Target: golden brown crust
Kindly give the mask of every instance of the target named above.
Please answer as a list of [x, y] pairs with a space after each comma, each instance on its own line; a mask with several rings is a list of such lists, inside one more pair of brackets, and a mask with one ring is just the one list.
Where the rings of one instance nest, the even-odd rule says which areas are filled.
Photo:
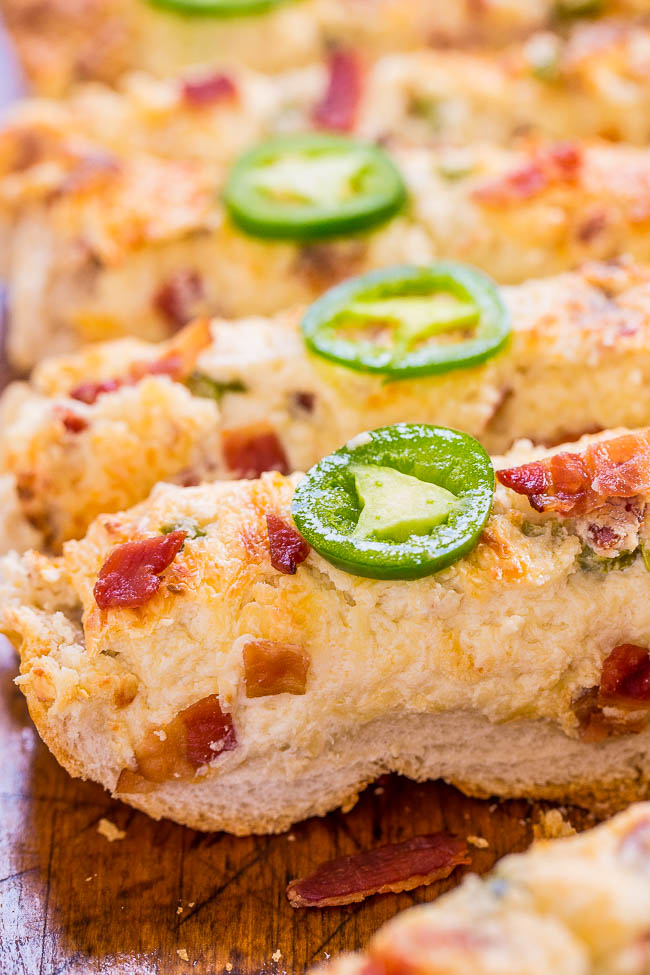
[[[407, 582], [384, 582], [349, 576], [311, 551], [292, 576], [271, 565], [267, 523], [269, 511], [286, 521], [296, 481], [273, 472], [259, 479], [186, 488], [159, 485], [147, 501], [125, 513], [98, 518], [82, 541], [68, 543], [60, 560], [33, 555], [6, 560], [3, 624], [21, 640], [21, 688], [41, 703], [33, 710], [43, 737], [65, 756], [63, 760], [114, 790], [124, 768], [145, 776], [139, 760], [144, 742], [164, 741], [177, 718], [201, 702], [218, 701], [201, 725], [192, 754], [216, 756], [192, 777], [171, 778], [144, 794], [120, 793], [143, 809], [206, 828], [281, 830], [301, 816], [325, 812], [386, 770], [417, 778], [442, 777], [474, 793], [554, 798], [606, 805], [648, 793], [647, 727], [612, 727], [612, 736], [599, 745], [583, 741], [575, 703], [584, 689], [598, 686], [611, 647], [627, 642], [645, 646], [650, 626], [650, 578], [640, 553], [647, 530], [647, 495], [636, 499], [640, 518], [626, 528], [626, 561], [607, 572], [585, 556], [585, 534], [592, 522], [535, 514], [524, 499], [499, 487], [488, 528], [490, 538], [442, 574]], [[186, 533], [184, 546], [162, 573], [147, 602], [134, 608], [99, 608], [94, 593], [100, 570], [121, 543], [143, 541], [170, 531]], [[304, 692], [247, 696], [244, 648], [257, 640], [292, 646], [310, 657]], [[476, 764], [466, 742], [479, 740], [491, 762]], [[259, 779], [275, 783], [260, 809]], [[513, 458], [527, 460], [535, 452], [518, 449]]]

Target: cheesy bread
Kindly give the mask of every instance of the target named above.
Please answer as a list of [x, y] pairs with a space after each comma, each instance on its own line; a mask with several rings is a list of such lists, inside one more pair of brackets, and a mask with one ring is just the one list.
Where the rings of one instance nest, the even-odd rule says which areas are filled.
[[[501, 44], [543, 27], [562, 25], [574, 13], [583, 13], [574, 0], [483, 0], [479, 6], [467, 0], [455, 0], [433, 5], [427, 0], [379, 0], [370, 13], [359, 0], [261, 0], [248, 0], [249, 16], [219, 16], [219, 9], [230, 5], [214, 0], [214, 15], [198, 16], [192, 0], [159, 2], [148, 0], [3, 0], [2, 12], [32, 86], [41, 93], [60, 95], [76, 82], [93, 79], [114, 83], [128, 69], [139, 68], [164, 76], [196, 64], [227, 63], [274, 71], [317, 59], [332, 44], [353, 45], [369, 55], [435, 45]], [[647, 12], [643, 0], [608, 0], [598, 6], [608, 14], [633, 15]]]
[[[63, 540], [81, 537], [97, 514], [119, 510], [142, 500], [159, 479], [184, 483], [258, 475], [270, 467], [284, 471], [303, 470], [362, 430], [399, 421], [436, 422], [467, 430], [493, 452], [505, 451], [519, 437], [555, 444], [570, 435], [620, 425], [638, 425], [650, 420], [650, 275], [644, 267], [622, 262], [586, 265], [581, 271], [501, 289], [514, 330], [508, 347], [483, 364], [442, 374], [385, 383], [384, 378], [337, 365], [308, 352], [300, 330], [300, 313], [193, 324], [168, 343], [153, 345], [128, 339], [91, 346], [79, 354], [42, 362], [28, 383], [11, 385], [1, 402], [0, 467], [5, 473], [7, 515], [2, 548], [34, 546], [34, 531], [40, 532], [38, 546], [59, 550]], [[165, 366], [181, 350], [185, 356], [179, 371], [165, 371]]]
[[[556, 273], [592, 258], [603, 259], [628, 251], [642, 261], [650, 257], [650, 150], [609, 144], [535, 143], [515, 150], [485, 145], [472, 147], [472, 166], [463, 174], [448, 175], [444, 149], [393, 146], [389, 157], [370, 145], [360, 150], [401, 171], [409, 202], [381, 227], [333, 239], [271, 240], [240, 231], [219, 200], [224, 173], [197, 160], [168, 159], [135, 153], [121, 158], [87, 143], [61, 146], [43, 162], [9, 173], [0, 183], [2, 211], [0, 264], [9, 286], [11, 315], [8, 351], [14, 366], [24, 369], [46, 354], [74, 348], [83, 342], [133, 333], [147, 339], [164, 337], [194, 315], [210, 311], [228, 317], [268, 313], [313, 299], [328, 286], [352, 274], [391, 264], [420, 263], [441, 256], [472, 262], [503, 282], [517, 282], [536, 275]], [[337, 213], [338, 198], [354, 200], [354, 172], [332, 168], [326, 182], [314, 182], [302, 159], [289, 158], [276, 170], [278, 198], [298, 180], [309, 180], [305, 193], [333, 193], [332, 213]], [[343, 160], [346, 166], [357, 163], [354, 145]]]
[[46, 161], [57, 145], [91, 138], [109, 150], [127, 154], [135, 149], [167, 157], [195, 158], [224, 167], [253, 143], [271, 135], [318, 126], [352, 132], [365, 139], [418, 144], [459, 144], [456, 152], [450, 145], [445, 164], [449, 173], [461, 173], [471, 165], [471, 151], [463, 151], [467, 143], [482, 141], [506, 144], [534, 133], [551, 138], [606, 138], [645, 146], [649, 138], [650, 85], [647, 67], [650, 56], [650, 26], [633, 21], [607, 20], [577, 24], [565, 35], [542, 31], [498, 53], [424, 49], [387, 55], [369, 62], [353, 50], [334, 50], [327, 59], [271, 76], [241, 66], [195, 70], [160, 80], [141, 70], [127, 75], [116, 89], [95, 83], [78, 86], [66, 100], [29, 99], [19, 102], [5, 120], [0, 137], [0, 159], [5, 167]]
[[[20, 685], [41, 736], [71, 774], [92, 778], [140, 809], [200, 828], [240, 833], [284, 830], [296, 820], [354, 802], [359, 789], [385, 771], [396, 771], [418, 779], [441, 777], [473, 795], [528, 796], [613, 808], [647, 795], [649, 786], [650, 575], [646, 562], [650, 481], [650, 433], [611, 432], [551, 451], [523, 446], [494, 462], [499, 480], [490, 515], [472, 550], [435, 575], [409, 580], [366, 578], [342, 570], [305, 545], [292, 523], [291, 506], [301, 475], [266, 474], [260, 479], [187, 487], [158, 485], [147, 501], [124, 513], [99, 516], [83, 540], [67, 542], [61, 558], [9, 555], [3, 560], [2, 623], [21, 653]], [[379, 432], [355, 439], [349, 450], [371, 450]], [[465, 436], [427, 427], [434, 437], [467, 441]], [[408, 427], [387, 428], [400, 436], [412, 436]]]

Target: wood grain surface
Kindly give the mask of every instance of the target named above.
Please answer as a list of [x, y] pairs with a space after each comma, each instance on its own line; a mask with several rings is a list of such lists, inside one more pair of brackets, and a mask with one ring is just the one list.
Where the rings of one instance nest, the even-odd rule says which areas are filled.
[[[97, 785], [71, 779], [47, 751], [31, 724], [23, 697], [13, 683], [17, 659], [5, 640], [0, 646], [0, 969], [3, 975], [167, 975], [299, 972], [330, 955], [362, 946], [379, 925], [407, 906], [434, 899], [461, 879], [461, 871], [443, 882], [405, 894], [377, 896], [344, 908], [293, 910], [288, 904], [284, 892], [288, 881], [307, 872], [323, 860], [443, 828], [460, 836], [479, 835], [490, 843], [485, 850], [470, 846], [473, 869], [483, 873], [502, 854], [525, 848], [530, 841], [536, 809], [523, 801], [498, 803], [468, 799], [442, 783], [418, 785], [394, 776], [366, 789], [354, 810], [307, 821], [282, 836], [235, 838], [222, 833], [202, 834], [165, 821], [157, 822], [112, 799]], [[97, 831], [103, 816], [125, 832], [124, 838], [110, 842]], [[568, 815], [577, 828], [591, 824], [587, 814], [573, 810]]]

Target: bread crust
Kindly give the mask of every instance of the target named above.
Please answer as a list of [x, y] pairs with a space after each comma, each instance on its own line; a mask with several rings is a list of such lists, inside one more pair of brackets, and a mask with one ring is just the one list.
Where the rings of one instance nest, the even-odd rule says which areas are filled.
[[[600, 747], [570, 740], [548, 721], [514, 721], [496, 726], [477, 713], [456, 711], [438, 715], [396, 715], [376, 720], [361, 728], [341, 729], [324, 753], [310, 760], [298, 776], [288, 775], [282, 760], [272, 748], [251, 763], [222, 773], [216, 783], [170, 783], [144, 795], [116, 791], [115, 771], [102, 768], [100, 781], [113, 795], [156, 819], [167, 818], [201, 831], [225, 830], [236, 835], [280, 833], [307, 817], [323, 815], [339, 807], [345, 811], [353, 807], [363, 789], [383, 774], [395, 772], [417, 781], [442, 779], [468, 795], [480, 798], [501, 797], [551, 800], [582, 806], [604, 816], [625, 808], [631, 802], [650, 797], [650, 731], [609, 741]], [[89, 763], [97, 764], [97, 742], [93, 734], [90, 755], [79, 751], [80, 741], [92, 731], [89, 709], [81, 709], [78, 717], [64, 726], [52, 721], [33, 695], [27, 695], [29, 709], [39, 733], [57, 759], [73, 776], [87, 778]], [[392, 743], [400, 742], [399, 754], [389, 755]], [[110, 735], [107, 727], [97, 734]]]

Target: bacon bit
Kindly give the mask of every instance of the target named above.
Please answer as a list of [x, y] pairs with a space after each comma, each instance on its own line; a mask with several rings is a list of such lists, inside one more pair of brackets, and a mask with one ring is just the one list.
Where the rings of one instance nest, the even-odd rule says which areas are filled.
[[514, 203], [533, 197], [552, 185], [575, 182], [582, 163], [582, 156], [580, 148], [570, 143], [559, 143], [554, 146], [536, 150], [530, 162], [474, 190], [473, 197], [480, 203], [488, 205], [498, 205]]
[[[165, 354], [159, 359], [151, 363], [145, 363], [144, 375], [165, 372], [178, 381], [184, 380], [192, 371], [200, 354], [211, 342], [210, 320], [206, 317], [200, 317], [183, 328], [165, 346]], [[142, 373], [137, 375], [138, 365], [132, 366], [132, 374], [137, 378], [142, 378]]]
[[285, 693], [300, 695], [305, 694], [307, 676], [310, 664], [310, 657], [300, 646], [264, 640], [255, 640], [246, 644], [243, 650], [243, 657], [247, 698], [256, 698]]
[[265, 423], [257, 423], [222, 431], [222, 440], [224, 456], [228, 469], [241, 478], [250, 479], [259, 478], [263, 472], [276, 470], [284, 474], [290, 473], [288, 459], [280, 441], [270, 425]]
[[[599, 689], [597, 686], [584, 690], [572, 703], [572, 708], [578, 720], [581, 740], [590, 744], [598, 744], [612, 736], [628, 735], [641, 733], [646, 729], [648, 722], [648, 711], [647, 707], [641, 714], [639, 707], [633, 710], [633, 715], [623, 717], [619, 714], [606, 713], [600, 705]], [[622, 705], [618, 702], [615, 707], [622, 709]]]
[[586, 216], [577, 227], [576, 235], [579, 241], [583, 243], [589, 243], [601, 234], [607, 227], [609, 223], [609, 217], [606, 211], [598, 211]]
[[441, 832], [413, 838], [405, 842], [386, 846], [352, 856], [347, 856], [321, 864], [310, 876], [291, 882], [287, 888], [288, 900], [293, 907], [313, 907], [336, 906], [360, 901], [373, 894], [391, 892], [396, 893], [432, 883], [448, 876], [457, 866], [471, 863], [465, 842]]
[[192, 370], [201, 351], [211, 342], [209, 319], [199, 319], [181, 330], [178, 334], [166, 347], [166, 351], [160, 358], [147, 362], [134, 362], [126, 375], [102, 381], [82, 383], [70, 391], [69, 396], [89, 405], [93, 405], [101, 395], [134, 385], [149, 375], [166, 375], [175, 381], [183, 381]]
[[116, 788], [117, 793], [145, 792], [151, 791], [152, 783], [163, 783], [172, 779], [186, 779], [194, 776], [198, 768], [211, 762], [222, 752], [233, 750], [238, 743], [231, 716], [222, 712], [218, 695], [211, 695], [198, 701], [181, 711], [167, 724], [162, 728], [153, 729], [135, 750], [137, 769], [122, 769]]
[[305, 391], [296, 391], [292, 396], [293, 402], [298, 409], [306, 413], [312, 413], [315, 407], [316, 397], [313, 392]]
[[232, 78], [222, 73], [217, 73], [201, 78], [183, 80], [181, 84], [181, 94], [184, 101], [193, 108], [204, 108], [226, 100], [234, 100], [237, 96], [237, 88]]
[[604, 661], [598, 699], [598, 705], [632, 710], [650, 709], [650, 654], [646, 648], [630, 644], [616, 646]]
[[180, 329], [203, 311], [202, 305], [205, 297], [203, 279], [194, 269], [179, 269], [168, 278], [156, 292], [153, 298], [153, 305], [156, 311], [175, 329]]
[[327, 88], [322, 99], [313, 109], [312, 120], [319, 127], [331, 130], [344, 131], [352, 131], [356, 123], [362, 96], [363, 80], [363, 67], [360, 59], [354, 51], [335, 48], [329, 55], [328, 69], [329, 73]]
[[177, 353], [171, 353], [159, 359], [149, 362], [136, 362], [131, 366], [129, 379], [134, 383], [148, 375], [165, 375], [175, 380], [179, 380], [184, 375], [183, 361], [181, 355]]
[[621, 539], [617, 533], [611, 528], [607, 526], [592, 523], [588, 525], [588, 532], [595, 546], [601, 549], [615, 548]]
[[310, 546], [293, 526], [288, 524], [276, 514], [270, 512], [266, 514], [271, 564], [276, 570], [288, 574], [295, 574], [297, 570], [297, 565], [303, 562], [309, 554]]
[[56, 415], [60, 420], [63, 426], [68, 432], [76, 434], [80, 433], [88, 428], [88, 421], [83, 417], [78, 414], [64, 408], [57, 408]]
[[224, 751], [233, 750], [237, 744], [237, 739], [230, 714], [224, 714], [221, 709], [218, 695], [212, 695], [199, 701], [182, 711], [178, 716], [185, 728], [187, 761], [195, 768], [208, 764]]
[[629, 498], [650, 491], [650, 433], [628, 434], [589, 445], [583, 453], [562, 452], [547, 458], [518, 467], [497, 471], [497, 479], [504, 485], [519, 494], [526, 495], [532, 507], [538, 511], [554, 511], [563, 515], [578, 515], [588, 513], [601, 507], [611, 498]]
[[167, 534], [125, 543], [116, 547], [101, 568], [94, 590], [95, 599], [100, 609], [107, 609], [115, 607], [136, 607], [145, 604], [156, 594], [160, 585], [159, 575], [170, 565], [182, 547], [187, 533], [183, 531], [175, 531]]
[[581, 739], [586, 743], [595, 744], [602, 742], [610, 735], [610, 729], [606, 718], [597, 703], [598, 695], [598, 686], [583, 690], [572, 702], [572, 709], [578, 721]]
[[90, 405], [94, 404], [101, 394], [113, 392], [125, 385], [126, 381], [123, 379], [111, 379], [100, 382], [85, 382], [80, 384], [70, 391], [69, 396], [72, 398]]

